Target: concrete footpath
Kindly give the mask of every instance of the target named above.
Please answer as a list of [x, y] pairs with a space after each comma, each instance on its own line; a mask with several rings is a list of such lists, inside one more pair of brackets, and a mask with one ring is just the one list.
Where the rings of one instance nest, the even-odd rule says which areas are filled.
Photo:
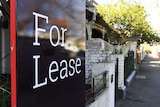
[[131, 84], [127, 89], [127, 94], [125, 99], [123, 100], [118, 101], [118, 107], [160, 107], [160, 58], [157, 57], [152, 55], [153, 54], [148, 54], [150, 55], [146, 55], [145, 59], [141, 62], [139, 69], [137, 72], [136, 76]]

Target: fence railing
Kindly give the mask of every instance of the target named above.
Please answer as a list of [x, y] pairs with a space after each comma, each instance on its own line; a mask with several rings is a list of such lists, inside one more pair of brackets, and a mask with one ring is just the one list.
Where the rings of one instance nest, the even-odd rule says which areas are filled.
[[134, 71], [134, 51], [130, 51], [129, 50], [128, 55], [129, 56], [125, 57], [125, 63], [124, 61], [125, 67], [125, 79], [127, 79], [130, 74]]
[[86, 80], [87, 81], [86, 84], [85, 98], [86, 104], [88, 104], [94, 101], [97, 96], [101, 93], [102, 93], [104, 89], [108, 86], [107, 81], [107, 79], [109, 79], [107, 76], [107, 71], [105, 71], [93, 77]]
[[10, 107], [11, 105], [11, 91], [10, 93], [11, 89], [10, 86], [11, 88], [10, 84], [11, 86], [10, 81], [10, 75], [8, 74], [2, 75], [4, 74], [0, 74], [0, 107]]

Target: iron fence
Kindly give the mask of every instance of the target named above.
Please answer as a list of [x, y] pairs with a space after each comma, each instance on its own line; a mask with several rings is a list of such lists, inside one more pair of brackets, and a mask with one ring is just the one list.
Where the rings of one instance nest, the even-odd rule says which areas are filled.
[[125, 64], [125, 71], [124, 69], [125, 73], [125, 81], [127, 79], [134, 70], [134, 51], [130, 51], [129, 50], [128, 55], [129, 56], [125, 57], [124, 66]]
[[108, 77], [107, 76], [107, 71], [105, 71], [93, 77], [86, 80], [87, 81], [86, 84], [87, 82], [86, 86], [85, 97], [86, 104], [88, 104], [94, 101], [97, 96], [102, 93], [107, 86], [108, 86], [107, 81]]

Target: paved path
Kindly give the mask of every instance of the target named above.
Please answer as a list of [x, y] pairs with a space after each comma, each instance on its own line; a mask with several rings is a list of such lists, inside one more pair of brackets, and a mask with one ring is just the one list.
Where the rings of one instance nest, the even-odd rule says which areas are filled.
[[142, 63], [141, 63], [138, 71], [136, 77], [128, 88], [127, 91], [127, 95], [125, 100], [121, 100], [119, 104], [118, 103], [118, 107], [160, 107], [160, 58], [154, 58], [153, 55], [146, 55], [146, 56]]

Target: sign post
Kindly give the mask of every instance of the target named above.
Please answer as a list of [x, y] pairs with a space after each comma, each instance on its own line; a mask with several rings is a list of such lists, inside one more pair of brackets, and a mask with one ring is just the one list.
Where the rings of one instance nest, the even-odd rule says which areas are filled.
[[12, 107], [85, 107], [85, 81], [84, 83], [85, 66], [84, 62], [85, 58], [85, 0], [71, 0], [67, 1], [63, 0], [11, 0], [11, 21], [11, 60], [12, 98]]

